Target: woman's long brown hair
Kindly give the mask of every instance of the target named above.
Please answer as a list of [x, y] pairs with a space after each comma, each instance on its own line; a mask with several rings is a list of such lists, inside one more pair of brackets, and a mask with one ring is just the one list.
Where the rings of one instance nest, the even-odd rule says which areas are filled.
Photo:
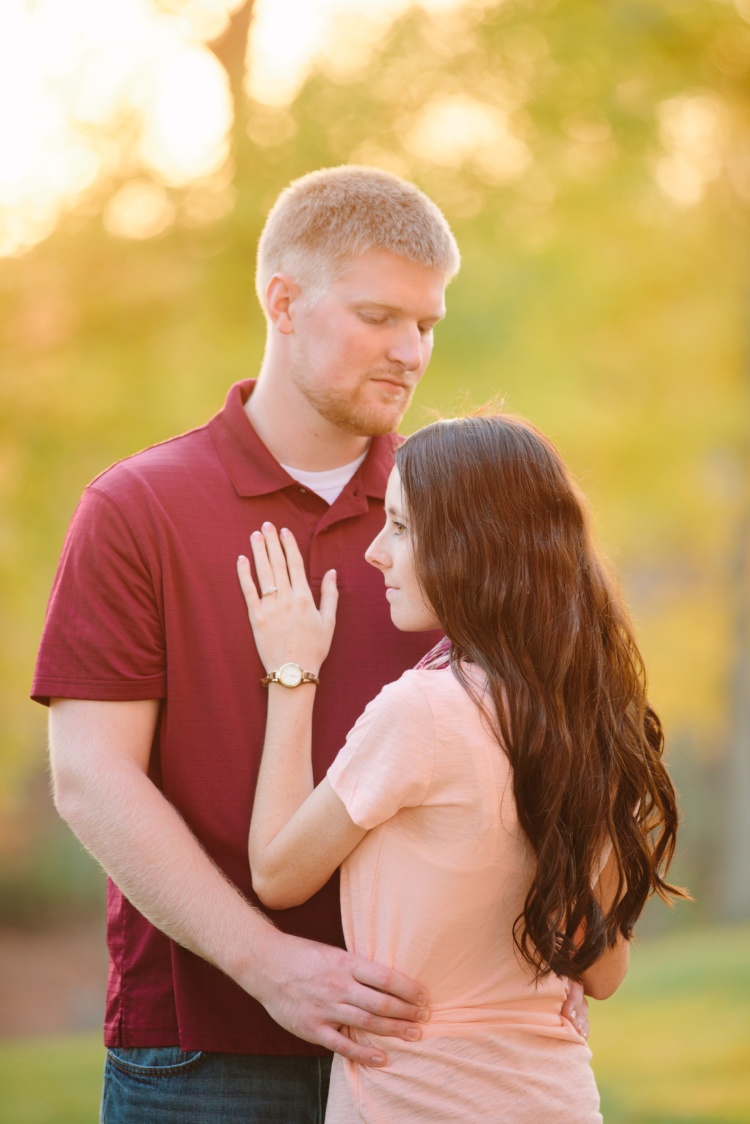
[[[664, 879], [674, 851], [678, 816], [675, 792], [662, 760], [663, 734], [659, 720], [647, 701], [644, 668], [624, 602], [592, 543], [585, 501], [551, 442], [526, 421], [506, 414], [439, 421], [412, 435], [396, 452], [407, 516], [415, 541], [415, 565], [420, 584], [451, 642], [451, 666], [468, 691], [473, 689], [460, 661], [471, 661], [486, 672], [493, 707], [486, 709], [498, 739], [511, 761], [518, 817], [536, 857], [535, 875], [513, 933], [516, 945], [539, 979], [551, 972], [577, 978], [622, 936], [628, 939], [649, 895], [688, 896]], [[611, 843], [619, 881], [613, 903], [604, 909], [594, 890], [604, 854]]]

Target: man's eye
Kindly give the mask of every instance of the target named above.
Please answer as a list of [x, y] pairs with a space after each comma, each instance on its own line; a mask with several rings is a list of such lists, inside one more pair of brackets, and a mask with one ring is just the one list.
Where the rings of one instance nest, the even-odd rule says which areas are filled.
[[365, 323], [378, 325], [386, 323], [387, 319], [386, 317], [364, 313], [359, 313], [360, 317]]

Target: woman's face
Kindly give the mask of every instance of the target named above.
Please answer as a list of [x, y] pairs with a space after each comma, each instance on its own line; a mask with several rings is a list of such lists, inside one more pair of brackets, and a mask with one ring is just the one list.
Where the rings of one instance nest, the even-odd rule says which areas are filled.
[[418, 582], [414, 564], [414, 542], [403, 497], [400, 474], [394, 466], [389, 478], [385, 500], [385, 526], [366, 551], [365, 559], [383, 574], [386, 588], [385, 595], [389, 603], [392, 621], [400, 631], [423, 631], [441, 628], [440, 622], [424, 598]]

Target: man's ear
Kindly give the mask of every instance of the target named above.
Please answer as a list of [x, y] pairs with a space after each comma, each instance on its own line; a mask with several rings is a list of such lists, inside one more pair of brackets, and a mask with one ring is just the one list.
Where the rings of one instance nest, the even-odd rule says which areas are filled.
[[280, 333], [290, 336], [294, 331], [294, 323], [295, 303], [299, 301], [301, 294], [300, 286], [287, 274], [279, 273], [273, 275], [267, 287], [265, 297], [266, 309], [269, 320]]

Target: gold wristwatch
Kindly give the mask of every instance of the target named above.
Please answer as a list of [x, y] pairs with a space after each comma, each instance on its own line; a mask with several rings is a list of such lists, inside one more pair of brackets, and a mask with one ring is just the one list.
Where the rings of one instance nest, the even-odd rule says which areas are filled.
[[276, 670], [271, 671], [261, 680], [261, 684], [266, 688], [272, 683], [278, 683], [287, 688], [292, 689], [304, 683], [319, 684], [319, 678], [317, 674], [304, 670], [297, 664], [293, 662], [287, 662]]

